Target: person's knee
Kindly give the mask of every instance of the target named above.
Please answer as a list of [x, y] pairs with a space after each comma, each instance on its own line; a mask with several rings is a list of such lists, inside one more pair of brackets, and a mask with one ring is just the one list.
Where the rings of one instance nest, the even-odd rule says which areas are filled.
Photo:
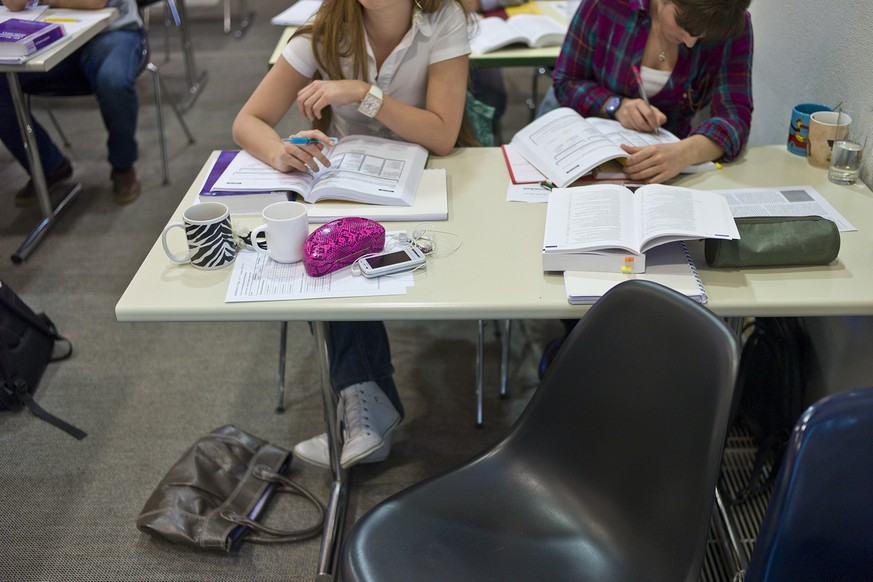
[[536, 112], [536, 117], [540, 117], [553, 110], [561, 106], [556, 97], [553, 86], [550, 86], [539, 105]]

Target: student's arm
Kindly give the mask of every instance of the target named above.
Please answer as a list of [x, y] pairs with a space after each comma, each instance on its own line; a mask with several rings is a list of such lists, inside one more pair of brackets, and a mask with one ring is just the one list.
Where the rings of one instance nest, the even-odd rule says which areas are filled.
[[650, 146], [635, 146], [621, 145], [622, 149], [630, 154], [623, 169], [626, 175], [633, 180], [652, 183], [662, 183], [679, 174], [681, 170], [688, 166], [719, 159], [723, 156], [724, 150], [712, 140], [700, 134], [697, 134], [673, 143]]
[[[404, 140], [419, 144], [438, 155], [444, 155], [450, 152], [456, 143], [464, 113], [469, 58], [465, 55], [432, 64], [428, 68], [428, 84], [425, 108], [418, 108], [387, 95], [383, 95], [383, 104], [375, 118]], [[311, 120], [321, 117], [321, 112], [326, 106], [359, 103], [369, 91], [370, 84], [359, 80], [317, 80], [300, 90], [297, 104], [301, 114]]]
[[[311, 80], [295, 70], [285, 58], [280, 58], [263, 79], [234, 120], [232, 130], [234, 140], [249, 153], [278, 170], [285, 172], [296, 170], [305, 171], [308, 165], [313, 170], [319, 169], [313, 158], [317, 158], [326, 166], [330, 165], [327, 159], [321, 152], [324, 146], [318, 145], [299, 146], [284, 143], [274, 128], [293, 105], [300, 90]], [[317, 130], [299, 131], [299, 135], [318, 138], [327, 144], [329, 137]]]
[[421, 109], [387, 96], [376, 118], [400, 137], [407, 141], [418, 143], [437, 155], [445, 155], [451, 152], [457, 141], [465, 109], [467, 81], [469, 67], [468, 56], [466, 55], [431, 64], [428, 68], [428, 84], [425, 107]]

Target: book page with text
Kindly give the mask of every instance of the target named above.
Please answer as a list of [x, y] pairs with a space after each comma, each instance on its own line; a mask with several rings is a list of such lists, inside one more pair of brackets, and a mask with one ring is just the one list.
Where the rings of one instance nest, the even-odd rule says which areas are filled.
[[641, 235], [643, 252], [655, 246], [671, 241], [698, 238], [739, 239], [739, 234], [729, 206], [723, 196], [718, 193], [657, 184], [651, 184], [638, 189], [635, 194], [635, 202], [638, 207], [638, 214], [641, 218]]
[[547, 252], [580, 252], [607, 249], [622, 249], [635, 253], [639, 253], [639, 222], [635, 215], [634, 193], [622, 186], [605, 184], [601, 185], [558, 189], [552, 190], [548, 202], [543, 249]]
[[517, 132], [511, 141], [514, 147], [551, 181], [560, 188], [565, 187], [597, 166], [609, 160], [624, 157], [628, 155], [605, 136], [587, 120], [571, 109], [563, 107], [549, 112]]

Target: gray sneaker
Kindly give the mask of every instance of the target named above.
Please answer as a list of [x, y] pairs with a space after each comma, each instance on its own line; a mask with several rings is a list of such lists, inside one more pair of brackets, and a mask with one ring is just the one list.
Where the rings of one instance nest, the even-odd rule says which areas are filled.
[[[340, 459], [342, 467], [347, 468], [359, 462], [376, 462], [386, 459], [390, 450], [389, 432], [400, 422], [400, 416], [388, 398], [374, 381], [352, 385], [341, 391], [338, 407], [338, 419], [343, 429], [344, 443]], [[322, 434], [294, 446], [294, 453], [303, 460], [324, 467], [329, 466], [326, 435]]]

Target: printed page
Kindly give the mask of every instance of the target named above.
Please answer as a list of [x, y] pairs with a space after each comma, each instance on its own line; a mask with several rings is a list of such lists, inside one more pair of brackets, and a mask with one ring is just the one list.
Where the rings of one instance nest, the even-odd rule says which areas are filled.
[[726, 200], [718, 193], [664, 185], [652, 184], [638, 189], [634, 195], [636, 210], [641, 222], [642, 252], [669, 241], [702, 238], [739, 239], [739, 233]]
[[322, 0], [298, 0], [285, 10], [271, 19], [271, 24], [281, 26], [299, 26], [305, 24], [315, 13], [321, 7]]
[[521, 14], [510, 17], [506, 22], [510, 27], [525, 36], [527, 43], [533, 47], [560, 46], [568, 28], [566, 24], [561, 24], [549, 16], [530, 14]]
[[514, 43], [530, 43], [524, 34], [508, 26], [507, 21], [495, 16], [480, 18], [471, 23], [469, 28], [471, 33], [470, 47], [473, 52], [480, 54], [499, 49]]
[[545, 252], [573, 252], [603, 249], [623, 249], [635, 253], [639, 252], [638, 220], [633, 216], [635, 212], [634, 193], [621, 186], [605, 184], [552, 190], [548, 202], [543, 248]]
[[414, 285], [412, 271], [390, 276], [385, 276], [371, 279], [361, 276], [352, 276], [350, 268], [345, 268], [321, 277], [311, 277], [305, 273], [303, 262], [288, 264], [277, 263], [264, 254], [242, 249], [238, 254], [233, 266], [233, 271], [224, 302], [272, 301], [277, 300], [300, 300], [304, 299], [405, 294], [408, 286]]
[[225, 170], [212, 186], [212, 191], [261, 191], [266, 192], [279, 191], [308, 192], [315, 178], [310, 173], [298, 172], [283, 173], [277, 170], [244, 151], [240, 151], [230, 162]]
[[427, 159], [427, 150], [418, 145], [400, 141], [366, 136], [348, 136], [340, 141], [328, 155], [332, 166], [321, 170], [316, 176], [316, 182], [306, 200], [312, 202], [323, 199], [341, 199], [374, 204], [408, 206], [412, 205]]
[[601, 164], [609, 160], [625, 157], [627, 154], [606, 137], [590, 122], [571, 109], [562, 107], [554, 110], [539, 118], [515, 134], [510, 144], [558, 187], [563, 188]]
[[858, 230], [843, 216], [820, 194], [810, 185], [767, 188], [752, 188], [716, 191], [725, 197], [734, 217], [761, 216], [820, 216], [833, 221], [841, 232]]

